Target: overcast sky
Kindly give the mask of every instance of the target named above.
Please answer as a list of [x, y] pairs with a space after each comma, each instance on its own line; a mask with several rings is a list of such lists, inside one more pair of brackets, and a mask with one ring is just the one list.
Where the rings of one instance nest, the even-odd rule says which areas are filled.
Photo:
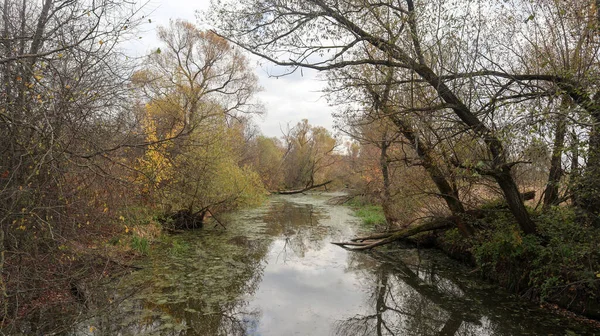
[[[259, 125], [264, 135], [272, 137], [281, 135], [280, 129], [285, 129], [288, 123], [292, 126], [302, 119], [308, 119], [310, 124], [321, 126], [332, 129], [332, 108], [328, 106], [320, 91], [325, 86], [325, 82], [319, 79], [316, 71], [306, 70], [288, 76], [277, 78], [270, 77], [269, 74], [278, 73], [278, 69], [273, 65], [264, 62], [260, 67], [255, 60], [251, 65], [255, 67], [255, 72], [259, 79], [259, 83], [263, 90], [258, 97], [265, 107], [266, 116], [255, 118], [255, 122]], [[156, 27], [160, 25], [167, 26], [169, 19], [184, 19], [198, 24], [197, 11], [207, 9], [211, 0], [150, 0], [145, 10], [152, 23], [146, 23], [143, 28], [144, 32], [139, 35], [143, 38], [134, 41], [127, 49], [139, 56], [148, 53], [159, 46], [156, 36]]]

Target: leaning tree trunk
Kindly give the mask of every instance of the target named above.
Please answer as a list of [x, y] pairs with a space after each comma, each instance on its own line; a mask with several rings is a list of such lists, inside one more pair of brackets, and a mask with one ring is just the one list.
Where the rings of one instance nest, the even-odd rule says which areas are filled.
[[[452, 187], [446, 178], [446, 176], [436, 163], [432, 154], [433, 150], [423, 141], [413, 129], [411, 123], [398, 114], [388, 105], [393, 79], [393, 72], [388, 70], [385, 87], [383, 92], [378, 92], [374, 87], [367, 85], [366, 88], [370, 94], [374, 101], [376, 108], [382, 112], [397, 128], [399, 133], [403, 135], [409, 142], [419, 158], [421, 166], [423, 167], [436, 186], [439, 192], [439, 196], [445, 201], [455, 220], [456, 225], [463, 236], [468, 237], [472, 235], [474, 231], [470, 225], [463, 220], [465, 210], [461, 201], [460, 201], [457, 189]], [[389, 209], [385, 208], [386, 205], [385, 200], [389, 200], [389, 177], [387, 158], [387, 147], [383, 143], [381, 155], [381, 164], [384, 180], [384, 192], [388, 191], [388, 195], [384, 195], [384, 213], [386, 213], [386, 221], [389, 221], [388, 216]], [[386, 185], [386, 176], [388, 180]]]
[[534, 234], [537, 232], [535, 224], [529, 215], [521, 198], [518, 189], [511, 172], [511, 166], [508, 164], [505, 151], [502, 142], [471, 110], [448, 86], [432, 69], [425, 65], [414, 62], [412, 65], [413, 70], [432, 86], [437, 92], [440, 98], [446, 103], [451, 105], [455, 115], [477, 135], [484, 141], [492, 157], [493, 163], [492, 167], [495, 171], [494, 177], [503, 192], [508, 204], [510, 210], [522, 230], [527, 234]]
[[473, 230], [471, 226], [462, 219], [465, 210], [463, 205], [459, 198], [458, 192], [448, 181], [445, 175], [435, 162], [431, 154], [432, 149], [418, 137], [407, 121], [398, 116], [390, 116], [392, 122], [397, 126], [399, 130], [409, 142], [421, 160], [421, 164], [428, 174], [438, 189], [440, 197], [444, 200], [455, 218], [457, 227], [463, 236], [467, 237], [473, 235]]
[[567, 129], [566, 126], [566, 115], [569, 105], [569, 97], [565, 96], [562, 101], [561, 108], [557, 117], [556, 124], [555, 137], [553, 147], [551, 162], [548, 180], [544, 194], [543, 204], [545, 209], [553, 205], [558, 205], [559, 199], [559, 186], [560, 180], [563, 174], [562, 165], [561, 166], [565, 139]]
[[502, 190], [508, 206], [516, 220], [519, 224], [522, 230], [527, 234], [536, 234], [536, 227], [534, 223], [531, 219], [524, 205], [523, 199], [513, 178], [509, 167], [504, 167], [502, 171], [494, 175], [494, 178]]

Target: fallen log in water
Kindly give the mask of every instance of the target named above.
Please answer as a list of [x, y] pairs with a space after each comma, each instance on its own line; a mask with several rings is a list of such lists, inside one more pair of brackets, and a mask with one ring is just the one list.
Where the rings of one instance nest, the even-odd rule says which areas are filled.
[[[332, 242], [332, 244], [351, 250], [365, 250], [390, 243], [395, 241], [413, 236], [419, 233], [441, 229], [447, 229], [456, 226], [456, 218], [450, 217], [445, 218], [439, 218], [406, 228], [396, 230], [382, 233], [377, 233], [363, 237], [356, 237], [347, 242]], [[479, 218], [483, 217], [483, 210], [479, 209], [467, 211], [465, 214], [475, 218]], [[535, 198], [535, 191], [529, 191], [521, 193], [522, 200], [530, 200]], [[506, 203], [501, 203], [497, 206], [497, 210], [507, 208]]]
[[348, 249], [355, 250], [365, 250], [386, 244], [415, 235], [419, 233], [441, 229], [446, 229], [455, 226], [455, 222], [447, 218], [440, 218], [407, 228], [385, 233], [379, 233], [363, 237], [357, 237], [347, 242], [332, 242], [332, 244]]
[[275, 194], [288, 195], [297, 194], [305, 192], [314, 189], [325, 186], [333, 182], [333, 180], [330, 180], [323, 183], [321, 183], [316, 185], [312, 184], [301, 189], [291, 190], [283, 190], [277, 191], [271, 192]]

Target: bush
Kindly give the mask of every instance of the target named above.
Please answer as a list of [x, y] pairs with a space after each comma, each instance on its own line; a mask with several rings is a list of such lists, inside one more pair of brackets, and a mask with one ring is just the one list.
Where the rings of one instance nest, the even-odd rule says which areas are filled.
[[597, 245], [600, 240], [600, 230], [577, 223], [573, 209], [566, 207], [555, 207], [543, 213], [533, 213], [532, 215], [538, 226], [539, 236], [523, 235], [509, 213], [500, 211], [492, 212], [481, 221], [487, 224], [478, 232], [474, 238], [471, 250], [481, 271], [486, 277], [491, 278], [513, 291], [520, 292], [527, 291], [542, 300], [563, 301], [567, 297], [595, 301], [598, 297], [600, 270], [600, 253]]

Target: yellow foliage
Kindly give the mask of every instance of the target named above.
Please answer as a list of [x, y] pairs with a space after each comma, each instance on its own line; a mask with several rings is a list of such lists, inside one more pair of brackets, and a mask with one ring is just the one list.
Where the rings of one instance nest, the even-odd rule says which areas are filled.
[[154, 102], [146, 105], [144, 117], [142, 121], [143, 130], [146, 142], [149, 143], [143, 156], [138, 159], [137, 168], [142, 173], [142, 177], [137, 182], [141, 185], [144, 192], [150, 192], [158, 188], [163, 183], [168, 180], [173, 173], [171, 163], [168, 152], [172, 146], [172, 142], [168, 140], [175, 135], [176, 130], [172, 130], [167, 133], [164, 138], [159, 135], [155, 118], [157, 117], [157, 111], [160, 111], [161, 102]]

